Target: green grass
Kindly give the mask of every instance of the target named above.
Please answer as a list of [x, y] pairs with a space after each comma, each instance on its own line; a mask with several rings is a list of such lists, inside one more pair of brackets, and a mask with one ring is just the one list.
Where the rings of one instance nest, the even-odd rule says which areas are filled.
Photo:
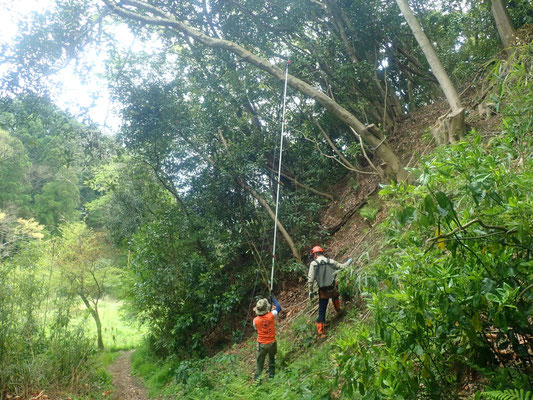
[[[102, 334], [105, 348], [116, 350], [125, 350], [135, 348], [141, 344], [145, 330], [134, 322], [127, 319], [125, 312], [121, 309], [122, 305], [121, 301], [106, 296], [99, 304], [99, 313], [102, 325]], [[82, 308], [79, 317], [74, 321], [75, 325], [80, 324], [84, 327], [88, 336], [94, 338], [96, 343], [96, 326], [94, 320], [82, 305]]]
[[258, 385], [253, 384], [253, 374], [255, 367], [255, 336], [250, 338], [240, 346], [236, 345], [226, 352], [201, 360], [179, 360], [175, 359], [159, 360], [152, 356], [147, 346], [143, 344], [133, 355], [133, 372], [144, 378], [149, 391], [150, 396], [159, 398], [202, 399], [224, 400], [235, 399], [311, 399], [315, 400], [336, 398], [339, 386], [336, 380], [336, 371], [333, 357], [336, 346], [336, 340], [350, 334], [354, 316], [347, 315], [344, 319], [332, 321], [329, 330], [329, 339], [322, 342], [317, 341], [313, 317], [302, 315], [294, 320], [292, 324], [277, 335], [278, 353], [276, 357], [277, 373], [275, 379], [269, 380], [263, 375], [262, 383]]

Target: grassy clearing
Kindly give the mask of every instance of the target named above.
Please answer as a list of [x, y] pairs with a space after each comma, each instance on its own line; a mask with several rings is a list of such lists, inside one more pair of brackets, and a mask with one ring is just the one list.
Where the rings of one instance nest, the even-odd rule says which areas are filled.
[[[145, 330], [134, 322], [129, 321], [122, 307], [122, 301], [110, 297], [106, 297], [99, 303], [99, 312], [102, 325], [102, 331], [104, 346], [111, 350], [126, 350], [138, 347], [142, 342], [143, 337]], [[75, 322], [75, 326], [79, 324], [83, 326], [87, 334], [87, 336], [94, 339], [96, 344], [96, 326], [94, 320], [84, 308]]]
[[[113, 389], [112, 381], [113, 377], [107, 370], [110, 365], [114, 363], [122, 350], [128, 350], [139, 346], [142, 342], [145, 329], [129, 321], [122, 307], [123, 302], [110, 297], [106, 297], [99, 303], [99, 312], [102, 324], [102, 330], [104, 345], [106, 350], [102, 352], [98, 352], [91, 360], [93, 371], [92, 383], [90, 392], [86, 394], [70, 395], [71, 400], [96, 400], [108, 398], [109, 394]], [[82, 327], [88, 337], [92, 339], [96, 345], [96, 327], [93, 319], [86, 310], [81, 306], [79, 314], [75, 319], [73, 325]]]

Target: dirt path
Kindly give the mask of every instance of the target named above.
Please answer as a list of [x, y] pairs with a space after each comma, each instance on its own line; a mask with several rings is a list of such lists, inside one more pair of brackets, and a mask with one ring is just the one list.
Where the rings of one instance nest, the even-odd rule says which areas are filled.
[[116, 389], [111, 398], [114, 400], [147, 400], [146, 390], [138, 378], [131, 376], [131, 364], [130, 359], [133, 349], [122, 353], [117, 359], [114, 364], [110, 366], [108, 370], [113, 376], [113, 384]]

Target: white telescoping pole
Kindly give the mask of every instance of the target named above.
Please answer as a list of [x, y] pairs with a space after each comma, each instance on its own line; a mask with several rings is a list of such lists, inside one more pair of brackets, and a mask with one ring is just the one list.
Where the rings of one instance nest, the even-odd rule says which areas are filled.
[[288, 76], [288, 72], [290, 61], [286, 62], [285, 75], [282, 115], [281, 134], [280, 145], [279, 160], [277, 180], [276, 202], [275, 211], [275, 218], [273, 243], [272, 260], [272, 264], [270, 284], [270, 294], [272, 294], [273, 288], [276, 251], [277, 226], [278, 218], [279, 196], [280, 192], [281, 178], [282, 156], [283, 148], [283, 142], [286, 124], [285, 120], [286, 102], [287, 86]]

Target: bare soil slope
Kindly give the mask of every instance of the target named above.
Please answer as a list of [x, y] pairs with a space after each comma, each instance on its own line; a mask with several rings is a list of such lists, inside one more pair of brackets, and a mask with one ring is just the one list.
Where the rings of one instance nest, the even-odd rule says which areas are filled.
[[[380, 205], [378, 193], [382, 183], [377, 176], [348, 173], [344, 179], [332, 188], [335, 199], [324, 213], [322, 220], [322, 228], [330, 233], [330, 238], [320, 245], [324, 248], [328, 256], [342, 262], [350, 257], [355, 260], [359, 260], [359, 267], [364, 269], [365, 259], [372, 259], [380, 252], [382, 244], [381, 235], [377, 228], [390, 212]], [[396, 128], [389, 141], [392, 147], [400, 156], [404, 164], [409, 167], [416, 166], [420, 159], [430, 153], [437, 146], [428, 129], [435, 124], [437, 118], [449, 111], [446, 101], [440, 101], [411, 113]], [[280, 316], [279, 328], [281, 332], [297, 316], [307, 312], [312, 320], [316, 307], [311, 307], [307, 301], [306, 276], [301, 276], [296, 282], [283, 282], [276, 296], [285, 309]], [[501, 120], [500, 115], [480, 115], [476, 106], [485, 99], [487, 88], [475, 86], [480, 80], [472, 82], [462, 90], [463, 102], [468, 109], [466, 121], [468, 129], [491, 135], [497, 133]], [[367, 221], [359, 212], [369, 201], [373, 201], [380, 210], [372, 221]], [[319, 243], [309, 243], [309, 250], [313, 246]]]

